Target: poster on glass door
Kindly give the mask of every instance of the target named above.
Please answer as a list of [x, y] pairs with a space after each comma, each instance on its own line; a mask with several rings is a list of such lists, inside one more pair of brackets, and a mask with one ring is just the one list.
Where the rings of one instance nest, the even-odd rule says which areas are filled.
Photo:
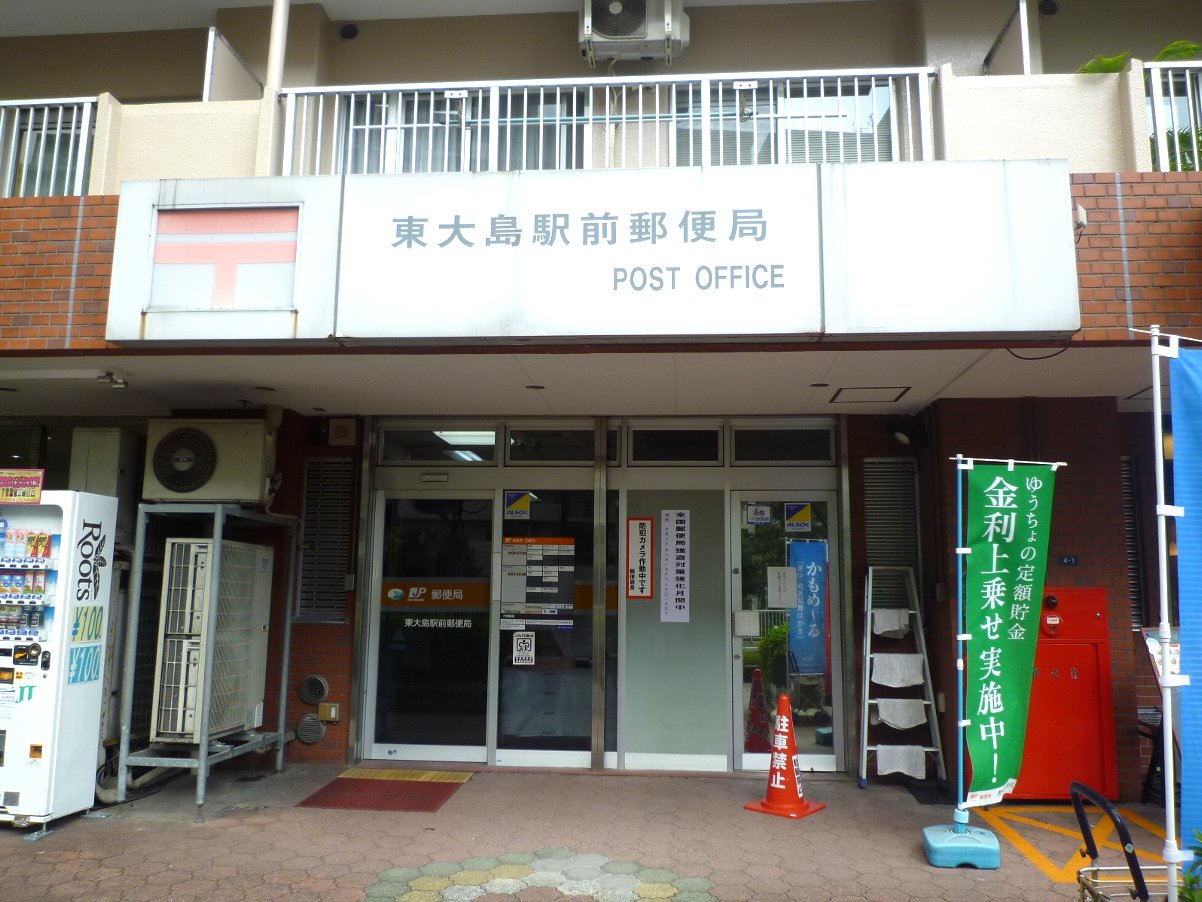
[[660, 551], [661, 573], [660, 617], [662, 622], [673, 622], [688, 623], [690, 615], [689, 592], [690, 523], [690, 512], [686, 510], [662, 510], [661, 515], [661, 547]]
[[504, 537], [502, 553], [501, 602], [501, 630], [522, 630], [536, 628], [572, 629], [571, 612], [574, 607], [575, 583], [575, 539], [566, 537]]

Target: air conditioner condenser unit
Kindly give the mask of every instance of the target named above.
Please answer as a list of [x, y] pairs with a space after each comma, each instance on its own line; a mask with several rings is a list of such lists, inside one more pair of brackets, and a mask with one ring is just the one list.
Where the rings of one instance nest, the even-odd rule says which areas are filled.
[[683, 0], [582, 0], [578, 42], [582, 54], [592, 66], [599, 60], [663, 60], [669, 63], [678, 56], [689, 43], [689, 19], [683, 8]]
[[264, 420], [188, 420], [162, 419], [148, 421], [147, 446], [142, 496], [147, 501], [172, 501], [262, 503], [270, 499], [275, 455], [275, 432]]

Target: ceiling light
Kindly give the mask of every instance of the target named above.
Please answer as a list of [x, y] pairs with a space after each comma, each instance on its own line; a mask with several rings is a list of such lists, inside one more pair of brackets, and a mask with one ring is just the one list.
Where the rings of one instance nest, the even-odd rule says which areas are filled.
[[467, 446], [490, 445], [495, 443], [495, 433], [491, 431], [478, 431], [435, 431], [434, 435], [448, 444], [458, 446]]

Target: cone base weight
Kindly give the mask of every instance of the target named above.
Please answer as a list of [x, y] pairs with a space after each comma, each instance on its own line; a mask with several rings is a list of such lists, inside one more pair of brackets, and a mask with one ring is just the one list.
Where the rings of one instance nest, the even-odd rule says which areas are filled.
[[743, 807], [747, 810], [784, 817], [799, 819], [827, 808], [825, 803], [808, 801], [803, 799], [798, 801], [796, 805], [783, 806], [770, 804], [764, 801], [746, 803]]
[[957, 832], [958, 824], [929, 826], [923, 829], [924, 850], [930, 864], [935, 867], [953, 868], [958, 867], [972, 867], [982, 869], [1000, 869], [1000, 848], [996, 836], [988, 830], [971, 827], [958, 827], [963, 832]]

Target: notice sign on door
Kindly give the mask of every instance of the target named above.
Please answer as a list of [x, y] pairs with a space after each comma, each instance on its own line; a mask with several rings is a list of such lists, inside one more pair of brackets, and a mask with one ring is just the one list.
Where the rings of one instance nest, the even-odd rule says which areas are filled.
[[653, 533], [653, 518], [628, 518], [627, 523], [626, 550], [626, 598], [631, 599], [650, 599], [654, 596], [653, 559], [652, 541]]
[[573, 624], [570, 614], [574, 607], [575, 589], [575, 540], [570, 537], [508, 537], [503, 537], [501, 588], [501, 629], [523, 630], [534, 627], [572, 628]]
[[513, 632], [512, 649], [512, 663], [516, 666], [529, 666], [535, 664], [535, 633], [528, 631]]
[[690, 512], [686, 510], [663, 510], [661, 514], [661, 595], [660, 599], [661, 622], [689, 622], [690, 609], [689, 594]]

